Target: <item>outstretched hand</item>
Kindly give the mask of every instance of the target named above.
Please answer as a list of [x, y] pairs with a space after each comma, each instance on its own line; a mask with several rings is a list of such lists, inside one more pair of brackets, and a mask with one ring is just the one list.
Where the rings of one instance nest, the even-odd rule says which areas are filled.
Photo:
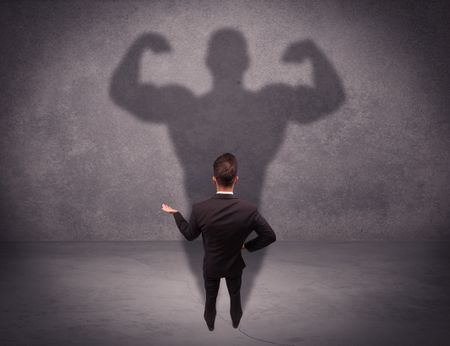
[[161, 210], [169, 214], [173, 214], [179, 211], [172, 208], [168, 205], [163, 203], [162, 206]]

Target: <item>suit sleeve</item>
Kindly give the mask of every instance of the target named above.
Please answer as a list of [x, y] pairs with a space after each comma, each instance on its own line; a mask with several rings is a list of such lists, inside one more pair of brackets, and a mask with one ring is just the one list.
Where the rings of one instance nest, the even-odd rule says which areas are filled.
[[257, 237], [247, 241], [244, 245], [247, 250], [251, 252], [261, 249], [267, 246], [272, 243], [276, 241], [276, 236], [273, 230], [269, 224], [259, 212], [260, 211], [256, 210], [253, 221], [252, 225], [252, 229], [259, 235]]
[[190, 221], [188, 223], [186, 220], [180, 212], [177, 212], [173, 214], [174, 217], [178, 228], [185, 238], [189, 241], [191, 241], [195, 239], [200, 235], [201, 231], [198, 226], [195, 216], [194, 212], [193, 210], [190, 217]]

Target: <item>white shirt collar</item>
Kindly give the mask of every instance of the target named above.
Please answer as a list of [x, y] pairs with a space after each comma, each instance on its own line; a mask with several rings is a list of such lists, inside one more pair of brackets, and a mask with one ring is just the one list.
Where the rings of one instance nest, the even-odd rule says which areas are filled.
[[233, 194], [233, 192], [231, 191], [217, 191], [216, 194]]

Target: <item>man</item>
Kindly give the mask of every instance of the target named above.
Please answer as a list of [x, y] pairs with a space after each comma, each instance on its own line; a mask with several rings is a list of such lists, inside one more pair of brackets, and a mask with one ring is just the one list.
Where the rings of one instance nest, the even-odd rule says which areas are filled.
[[[213, 197], [193, 205], [189, 223], [180, 212], [163, 203], [162, 210], [174, 216], [177, 226], [186, 239], [192, 241], [202, 234], [204, 250], [203, 273], [206, 296], [204, 315], [209, 330], [214, 330], [214, 324], [216, 313], [216, 300], [221, 278], [225, 277], [230, 299], [230, 313], [233, 327], [238, 328], [242, 313], [240, 294], [242, 271], [246, 265], [242, 257], [241, 249], [245, 249], [251, 252], [264, 248], [276, 240], [275, 234], [268, 222], [262, 217], [255, 204], [237, 197], [234, 193], [234, 188], [238, 180], [237, 171], [237, 161], [234, 155], [230, 153], [221, 154], [215, 161], [213, 167], [214, 174], [212, 180], [216, 187], [216, 193]], [[257, 237], [246, 242], [244, 241], [253, 230], [257, 233]]]

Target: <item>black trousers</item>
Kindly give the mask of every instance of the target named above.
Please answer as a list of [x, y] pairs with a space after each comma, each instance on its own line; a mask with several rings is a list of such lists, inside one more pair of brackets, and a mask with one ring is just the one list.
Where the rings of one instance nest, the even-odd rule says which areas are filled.
[[[225, 277], [226, 283], [230, 297], [230, 312], [231, 318], [234, 323], [239, 323], [242, 316], [242, 311], [240, 295], [240, 291], [242, 280], [242, 271], [239, 275], [235, 275], [230, 277]], [[215, 320], [216, 312], [216, 300], [220, 284], [220, 278], [209, 278], [204, 276], [204, 280], [206, 297], [205, 306], [204, 317], [207, 323], [213, 325]]]

